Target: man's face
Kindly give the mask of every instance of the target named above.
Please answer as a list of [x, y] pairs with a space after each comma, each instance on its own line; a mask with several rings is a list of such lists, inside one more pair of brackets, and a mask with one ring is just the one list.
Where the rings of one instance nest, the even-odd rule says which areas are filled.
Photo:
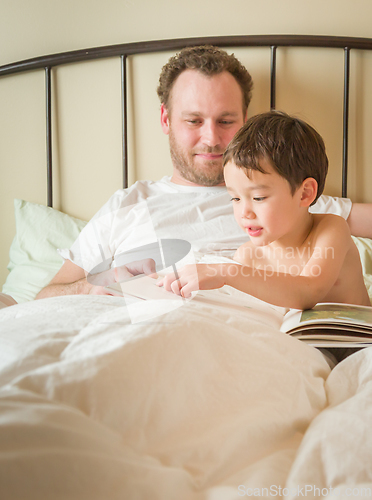
[[205, 76], [196, 70], [185, 70], [177, 79], [171, 91], [170, 102], [168, 111], [162, 104], [161, 113], [161, 122], [164, 133], [169, 134], [170, 149], [174, 170], [172, 180], [179, 184], [213, 186], [224, 183], [223, 174], [222, 157], [224, 150], [235, 134], [244, 123], [243, 108], [243, 96], [241, 88], [231, 73], [225, 72], [209, 77]]

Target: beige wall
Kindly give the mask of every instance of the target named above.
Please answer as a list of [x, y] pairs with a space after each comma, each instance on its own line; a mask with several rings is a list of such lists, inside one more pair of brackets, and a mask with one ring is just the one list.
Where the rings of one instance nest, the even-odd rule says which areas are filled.
[[[0, 65], [36, 56], [95, 46], [155, 39], [216, 35], [288, 33], [370, 37], [371, 33], [372, 3], [368, 0], [236, 0], [221, 3], [214, 0], [52, 0], [2, 0], [0, 23]], [[87, 220], [121, 184], [120, 93], [120, 70], [119, 59], [59, 67], [53, 77], [54, 103], [54, 155], [56, 195], [55, 207]], [[1, 212], [0, 283], [5, 280], [8, 249], [14, 234], [13, 197], [46, 203], [43, 72], [37, 71], [27, 75], [6, 77], [0, 80], [0, 208]], [[334, 49], [320, 53], [312, 49], [285, 49], [278, 53], [278, 107], [299, 115], [311, 122], [324, 135], [332, 167], [326, 191], [336, 196], [340, 192], [339, 171], [341, 160], [340, 146], [341, 133], [343, 53]], [[167, 138], [162, 135], [159, 124], [159, 106], [155, 91], [159, 72], [169, 53], [147, 56], [140, 56], [130, 61], [130, 96], [136, 90], [131, 106], [130, 127], [130, 183], [139, 178], [156, 179], [170, 172]], [[369, 166], [371, 126], [369, 119], [371, 104], [372, 55], [356, 53], [352, 63], [352, 87], [357, 91], [351, 102], [350, 159], [350, 197], [355, 201], [371, 201], [372, 170]], [[254, 49], [249, 51], [235, 50], [236, 54], [249, 68], [256, 83], [250, 114], [269, 109], [269, 49]]]

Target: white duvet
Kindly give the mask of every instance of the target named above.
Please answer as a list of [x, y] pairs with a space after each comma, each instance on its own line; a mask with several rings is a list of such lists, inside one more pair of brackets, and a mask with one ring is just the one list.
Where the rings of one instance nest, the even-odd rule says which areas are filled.
[[331, 370], [320, 352], [278, 331], [280, 313], [254, 299], [234, 300], [223, 292], [211, 291], [166, 314], [146, 322], [131, 324], [123, 299], [119, 297], [73, 296], [45, 299], [0, 310], [0, 500], [7, 500], [93, 500], [98, 499], [117, 500], [228, 500], [251, 497], [272, 498], [367, 498], [372, 491], [372, 348], [362, 350], [348, 358]]

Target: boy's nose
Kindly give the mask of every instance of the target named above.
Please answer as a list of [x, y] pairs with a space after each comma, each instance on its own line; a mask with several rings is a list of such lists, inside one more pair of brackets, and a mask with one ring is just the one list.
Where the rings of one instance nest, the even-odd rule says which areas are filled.
[[248, 206], [245, 206], [243, 209], [242, 213], [242, 217], [248, 219], [253, 219], [255, 218], [255, 214], [252, 209]]

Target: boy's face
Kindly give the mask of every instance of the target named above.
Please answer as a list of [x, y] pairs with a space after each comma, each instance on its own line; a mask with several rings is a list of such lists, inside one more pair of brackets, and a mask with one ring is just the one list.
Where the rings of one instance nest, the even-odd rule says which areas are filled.
[[264, 246], [274, 241], [287, 242], [292, 242], [301, 221], [304, 209], [301, 205], [302, 190], [298, 188], [293, 195], [288, 181], [277, 173], [266, 159], [262, 159], [260, 163], [265, 173], [254, 170], [250, 170], [250, 178], [247, 177], [245, 169], [238, 168], [233, 162], [227, 163], [224, 168], [224, 176], [227, 189], [232, 198], [234, 214], [239, 226], [249, 235], [252, 242], [258, 246]]

